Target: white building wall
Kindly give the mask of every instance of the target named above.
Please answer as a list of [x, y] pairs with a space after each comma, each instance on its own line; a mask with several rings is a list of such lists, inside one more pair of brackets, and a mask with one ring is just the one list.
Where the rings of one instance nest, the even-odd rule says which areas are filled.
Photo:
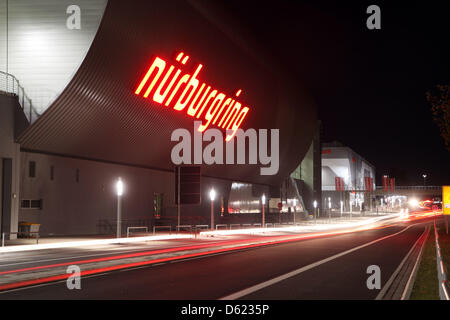
[[[174, 173], [133, 167], [33, 153], [22, 152], [21, 161], [21, 199], [43, 199], [43, 209], [20, 209], [19, 220], [29, 222], [42, 224], [40, 231], [42, 235], [55, 234], [63, 235], [94, 234], [100, 233], [98, 225], [101, 220], [115, 221], [117, 210], [117, 197], [115, 191], [115, 183], [119, 176], [124, 181], [125, 191], [122, 200], [122, 218], [126, 220], [153, 220], [153, 192], [164, 193], [164, 204], [175, 211], [174, 199]], [[36, 174], [35, 178], [29, 177], [28, 169], [30, 161], [36, 161]], [[50, 167], [54, 166], [54, 180], [50, 180]], [[76, 181], [76, 169], [79, 169], [79, 182]]]
[[[36, 110], [41, 114], [61, 92], [68, 83], [86, 55], [100, 24], [107, 1], [108, 0], [8, 0], [8, 43], [6, 39], [7, 22], [6, 8], [7, 0], [0, 0], [0, 71], [7, 71], [18, 79], [31, 99]], [[70, 5], [78, 5], [81, 10], [81, 29], [69, 30], [66, 25], [67, 18], [71, 15], [65, 12]], [[8, 51], [8, 65], [6, 64], [7, 58]]]

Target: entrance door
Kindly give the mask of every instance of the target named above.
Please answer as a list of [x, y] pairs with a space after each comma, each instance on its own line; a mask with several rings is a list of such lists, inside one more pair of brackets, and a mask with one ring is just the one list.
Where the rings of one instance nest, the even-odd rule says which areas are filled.
[[9, 233], [11, 228], [11, 215], [12, 193], [12, 158], [3, 158], [2, 163], [2, 192], [1, 215], [0, 224], [1, 222], [0, 231], [1, 233], [6, 232], [4, 233]]

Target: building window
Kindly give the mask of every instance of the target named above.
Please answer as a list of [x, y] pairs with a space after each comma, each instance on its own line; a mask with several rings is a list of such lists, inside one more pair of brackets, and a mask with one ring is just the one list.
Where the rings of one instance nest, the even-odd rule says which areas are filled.
[[36, 162], [34, 161], [30, 161], [29, 164], [29, 176], [30, 178], [34, 178], [36, 175]]
[[21, 209], [33, 209], [42, 210], [42, 199], [37, 200], [37, 199], [32, 200], [26, 199], [25, 199], [21, 201]]
[[54, 179], [54, 166], [51, 166], [50, 169], [50, 180], [53, 181]]

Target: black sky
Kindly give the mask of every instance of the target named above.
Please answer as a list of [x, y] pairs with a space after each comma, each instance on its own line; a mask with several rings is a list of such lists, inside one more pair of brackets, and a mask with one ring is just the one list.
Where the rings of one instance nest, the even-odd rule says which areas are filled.
[[[353, 149], [377, 167], [377, 185], [381, 174], [389, 174], [397, 179], [397, 185], [423, 185], [422, 173], [428, 173], [427, 185], [450, 184], [450, 157], [432, 117], [425, 93], [438, 84], [450, 84], [450, 1], [385, 1], [356, 2], [340, 1], [279, 1], [225, 0], [222, 5], [241, 21], [245, 28], [273, 55], [286, 62], [302, 81], [319, 106], [319, 114], [323, 124], [322, 141], [340, 141]], [[369, 30], [366, 26], [367, 15], [366, 10], [371, 3], [381, 7], [381, 30]]]

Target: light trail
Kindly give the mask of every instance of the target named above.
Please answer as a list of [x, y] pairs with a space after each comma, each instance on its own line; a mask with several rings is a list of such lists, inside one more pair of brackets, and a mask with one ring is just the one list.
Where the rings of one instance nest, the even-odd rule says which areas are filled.
[[13, 252], [28, 251], [48, 249], [53, 249], [75, 247], [87, 246], [96, 245], [119, 244], [150, 241], [168, 240], [181, 239], [187, 239], [194, 238], [194, 235], [190, 234], [178, 234], [176, 235], [170, 235], [148, 236], [143, 237], [123, 238], [100, 239], [94, 240], [70, 241], [44, 244], [26, 245], [16, 245], [4, 247], [0, 247], [0, 253]]
[[[84, 260], [74, 261], [49, 265], [17, 269], [0, 272], [0, 275], [60, 267], [75, 264], [77, 265], [91, 263], [124, 259], [126, 258], [141, 257], [167, 253], [178, 252], [221, 246], [236, 245], [232, 247], [222, 248], [200, 252], [184, 254], [176, 256], [116, 265], [88, 270], [81, 271], [81, 275], [89, 275], [130, 268], [134, 267], [143, 266], [197, 257], [201, 257], [214, 254], [272, 245], [331, 236], [341, 235], [355, 232], [359, 232], [374, 229], [381, 229], [394, 226], [401, 222], [409, 221], [427, 218], [438, 215], [440, 212], [425, 212], [420, 214], [414, 215], [414, 219], [408, 218], [402, 218], [397, 216], [394, 223], [387, 224], [379, 226], [374, 223], [349, 229], [344, 229], [328, 232], [313, 233], [298, 235], [286, 235], [254, 238], [250, 240], [248, 239], [222, 241], [200, 245], [171, 248], [134, 253]], [[0, 291], [1, 291], [55, 281], [67, 279], [71, 274], [61, 274], [48, 277], [0, 285]]]

